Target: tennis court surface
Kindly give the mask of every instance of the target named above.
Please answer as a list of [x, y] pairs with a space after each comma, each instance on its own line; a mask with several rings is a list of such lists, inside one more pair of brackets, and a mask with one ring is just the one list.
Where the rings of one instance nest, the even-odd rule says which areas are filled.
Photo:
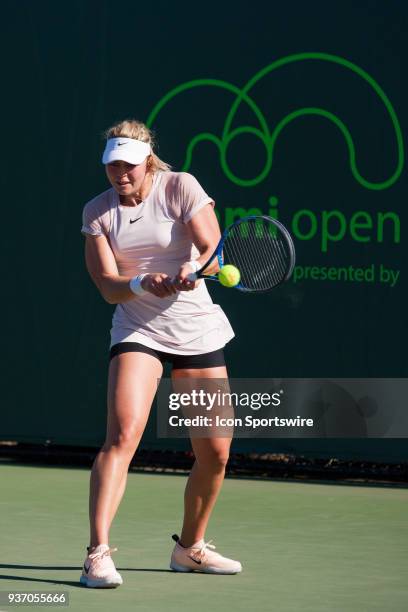
[[[113, 558], [125, 584], [117, 590], [94, 590], [81, 587], [78, 581], [88, 539], [87, 506], [89, 470], [4, 464], [0, 466], [1, 489], [0, 515], [1, 531], [1, 591], [64, 591], [69, 593], [69, 607], [60, 610], [91, 611], [169, 611], [192, 610], [198, 612], [275, 610], [279, 612], [327, 612], [404, 611], [408, 609], [407, 563], [408, 553], [407, 488], [227, 479], [212, 518], [207, 535], [222, 553], [242, 562], [245, 571], [239, 576], [219, 576], [173, 573], [168, 569], [172, 545], [171, 534], [180, 532], [185, 476], [130, 473], [126, 493], [112, 529], [110, 546], [119, 547]], [[33, 605], [18, 609], [40, 609]], [[1, 605], [0, 610], [16, 609]]]

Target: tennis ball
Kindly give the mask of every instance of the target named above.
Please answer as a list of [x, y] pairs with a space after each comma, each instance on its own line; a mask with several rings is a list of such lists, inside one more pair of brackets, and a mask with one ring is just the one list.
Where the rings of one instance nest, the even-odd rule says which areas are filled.
[[218, 279], [221, 284], [226, 287], [233, 287], [237, 285], [240, 281], [240, 271], [235, 266], [231, 265], [224, 265], [218, 274]]

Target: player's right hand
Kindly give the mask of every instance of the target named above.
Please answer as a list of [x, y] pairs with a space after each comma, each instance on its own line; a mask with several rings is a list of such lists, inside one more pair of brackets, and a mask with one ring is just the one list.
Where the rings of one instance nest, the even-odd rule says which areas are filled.
[[162, 273], [150, 273], [145, 275], [141, 282], [141, 285], [144, 290], [149, 292], [157, 297], [163, 298], [178, 293], [172, 282], [172, 278], [166, 274]]

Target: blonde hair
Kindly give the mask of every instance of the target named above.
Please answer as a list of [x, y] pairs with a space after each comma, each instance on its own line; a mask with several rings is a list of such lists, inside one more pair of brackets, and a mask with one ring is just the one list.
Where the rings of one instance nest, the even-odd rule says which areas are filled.
[[142, 122], [132, 119], [126, 119], [113, 125], [105, 131], [104, 136], [107, 139], [120, 137], [127, 138], [131, 138], [145, 142], [150, 144], [152, 152], [149, 157], [148, 164], [148, 170], [151, 172], [155, 172], [159, 170], [163, 171], [167, 171], [171, 170], [171, 166], [162, 160], [155, 154], [153, 149], [155, 145], [154, 136], [151, 130]]

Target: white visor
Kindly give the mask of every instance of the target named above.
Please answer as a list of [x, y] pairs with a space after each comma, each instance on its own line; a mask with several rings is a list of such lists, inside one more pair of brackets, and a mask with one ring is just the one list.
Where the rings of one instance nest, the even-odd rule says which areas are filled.
[[108, 138], [101, 162], [106, 165], [112, 162], [120, 160], [136, 165], [142, 163], [151, 152], [150, 144], [135, 139], [118, 137], [109, 139]]

